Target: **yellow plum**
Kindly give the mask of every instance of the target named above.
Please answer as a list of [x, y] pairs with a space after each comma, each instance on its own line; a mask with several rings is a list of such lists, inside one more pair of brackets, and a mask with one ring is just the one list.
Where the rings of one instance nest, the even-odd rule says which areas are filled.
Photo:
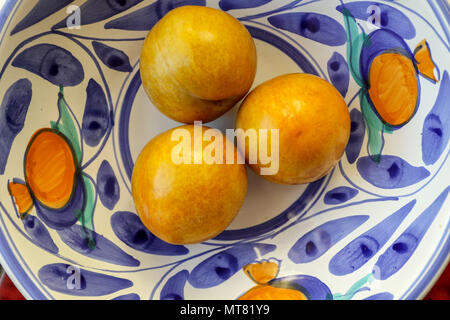
[[[154, 235], [167, 242], [174, 244], [188, 244], [201, 242], [213, 238], [225, 230], [235, 217], [243, 204], [247, 190], [247, 174], [243, 158], [239, 163], [236, 158], [233, 164], [227, 164], [226, 158], [227, 138], [218, 130], [202, 126], [187, 125], [164, 132], [151, 140], [145, 147], [137, 159], [132, 176], [132, 192], [137, 211], [143, 223]], [[203, 141], [199, 147], [196, 135], [212, 142]], [[241, 157], [235, 146], [230, 142], [236, 157]]]
[[[279, 138], [277, 148], [268, 146], [267, 150], [279, 150], [279, 161], [277, 173], [269, 175], [261, 175], [266, 179], [273, 182], [283, 184], [303, 184], [315, 181], [327, 174], [337, 163], [343, 155], [350, 136], [350, 116], [346, 103], [336, 88], [326, 81], [316, 76], [307, 74], [287, 74], [265, 82], [252, 91], [243, 102], [237, 116], [236, 127], [246, 132], [250, 130], [256, 131], [258, 136], [258, 142], [261, 138], [261, 129], [272, 130], [278, 129]], [[256, 149], [261, 143], [247, 143], [245, 147], [246, 159], [249, 163], [249, 154], [253, 153], [258, 155], [257, 161], [248, 164], [257, 174], [261, 174], [261, 169], [268, 166], [261, 159], [261, 154]], [[269, 144], [274, 142], [269, 139]]]
[[154, 26], [148, 35], [142, 49], [140, 64], [142, 83], [153, 104], [165, 115], [179, 122], [191, 124], [197, 120], [205, 123], [215, 120], [230, 109], [247, 94], [253, 83], [256, 73], [257, 59], [255, 43], [247, 29], [236, 19], [230, 15], [220, 10], [201, 6], [183, 6], [171, 11]]

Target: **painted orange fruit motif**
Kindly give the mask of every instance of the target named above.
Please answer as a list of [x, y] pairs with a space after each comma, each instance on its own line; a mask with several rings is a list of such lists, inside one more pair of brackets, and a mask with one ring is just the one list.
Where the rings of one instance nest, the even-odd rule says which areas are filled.
[[381, 118], [390, 125], [394, 126], [398, 126], [409, 121], [413, 116], [415, 112], [418, 100], [418, 94], [419, 88], [413, 63], [409, 58], [403, 55], [395, 53], [383, 53], [375, 58], [372, 63], [369, 75], [369, 81], [371, 85], [369, 89], [369, 94], [372, 102]]
[[237, 299], [240, 300], [308, 300], [306, 296], [300, 291], [293, 288], [289, 288], [289, 286], [283, 287], [278, 287], [271, 285], [270, 281], [274, 280], [278, 274], [279, 270], [279, 263], [272, 261], [263, 261], [250, 264], [243, 268], [244, 273], [246, 273], [248, 277], [256, 283], [256, 286], [252, 288]]
[[52, 209], [59, 209], [65, 206], [69, 201], [74, 190], [76, 169], [74, 155], [70, 146], [66, 138], [60, 134], [48, 129], [44, 129], [37, 132], [32, 138], [25, 156], [25, 177], [26, 181], [36, 198], [43, 204]]
[[9, 182], [9, 191], [14, 198], [20, 214], [28, 212], [33, 206], [32, 196], [43, 205], [51, 209], [57, 210], [67, 206], [76, 187], [76, 174], [77, 170], [75, 157], [72, 149], [68, 141], [63, 135], [52, 129], [41, 129], [33, 135], [26, 150], [24, 166], [26, 185], [15, 182]]
[[94, 238], [94, 226], [93, 219], [95, 207], [96, 191], [96, 186], [91, 177], [83, 171], [82, 165], [83, 161], [83, 154], [81, 129], [66, 101], [64, 95], [64, 89], [61, 85], [58, 95], [58, 106], [59, 116], [57, 121], [50, 121], [50, 128], [42, 128], [32, 135], [25, 150], [23, 166], [24, 174], [24, 181], [18, 178], [8, 181], [7, 187], [16, 208], [16, 214], [24, 221], [34, 208], [37, 217], [49, 227], [57, 231], [72, 227], [76, 222], [81, 222], [83, 239], [91, 250], [96, 249], [96, 242]]
[[368, 94], [371, 102], [381, 120], [388, 125], [394, 127], [401, 127], [410, 121], [414, 115], [419, 104], [420, 86], [418, 75], [421, 75], [435, 83], [438, 81], [435, 75], [436, 67], [432, 59], [428, 45], [425, 40], [420, 43], [413, 52], [409, 51], [407, 44], [399, 36], [392, 32], [382, 29], [371, 33], [363, 46], [362, 53], [362, 60], [363, 75], [368, 85]]
[[433, 83], [439, 82], [439, 70], [432, 58], [431, 51], [426, 39], [420, 42], [413, 52], [402, 37], [393, 30], [385, 28], [380, 28], [368, 34], [359, 28], [355, 18], [344, 5], [340, 10], [343, 14], [345, 19], [348, 39], [347, 52], [349, 68], [354, 79], [361, 88], [358, 94], [360, 99], [361, 109], [369, 136], [368, 145], [369, 154], [376, 163], [380, 162], [381, 154], [385, 144], [384, 133], [390, 134], [408, 124], [414, 116], [420, 104], [421, 84], [420, 75]]

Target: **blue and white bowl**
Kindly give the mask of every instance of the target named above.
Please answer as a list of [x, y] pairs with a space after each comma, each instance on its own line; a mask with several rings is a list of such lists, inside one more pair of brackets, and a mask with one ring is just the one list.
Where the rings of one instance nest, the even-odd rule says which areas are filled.
[[[449, 6], [444, 0], [411, 1], [289, 0], [2, 0], [0, 8], [0, 262], [27, 299], [236, 299], [255, 285], [242, 270], [247, 264], [271, 261], [280, 265], [276, 281], [295, 283], [309, 299], [421, 299], [448, 263], [450, 248], [449, 154], [450, 120], [450, 59]], [[315, 74], [333, 83], [346, 99], [352, 116], [352, 136], [345, 155], [335, 169], [323, 179], [308, 185], [286, 186], [271, 184], [249, 171], [249, 191], [242, 210], [229, 228], [215, 239], [197, 245], [177, 246], [165, 243], [146, 230], [136, 214], [130, 190], [130, 176], [138, 153], [152, 137], [179, 124], [168, 119], [152, 106], [142, 87], [139, 72], [140, 49], [147, 32], [168, 11], [181, 5], [206, 5], [224, 10], [239, 19], [254, 37], [258, 52], [258, 72], [254, 86], [283, 73], [303, 72]], [[420, 91], [417, 112], [406, 125], [391, 132], [370, 122], [363, 105], [365, 88], [357, 75], [367, 66], [355, 56], [355, 36], [367, 35], [379, 29], [390, 31], [412, 52], [418, 43], [426, 38], [435, 66], [436, 82], [418, 76]], [[24, 155], [33, 133], [51, 125], [63, 131], [76, 148], [79, 165], [83, 219], [73, 219], [74, 207], [58, 212], [36, 207], [21, 218], [8, 189], [8, 182], [24, 183]], [[232, 128], [237, 107], [209, 125], [221, 129]], [[380, 139], [378, 161], [373, 160], [373, 140]], [[87, 240], [95, 240], [95, 248]]]

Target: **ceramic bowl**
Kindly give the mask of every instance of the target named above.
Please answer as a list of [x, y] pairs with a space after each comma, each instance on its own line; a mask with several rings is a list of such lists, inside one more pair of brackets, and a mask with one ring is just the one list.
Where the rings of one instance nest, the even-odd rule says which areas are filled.
[[[0, 262], [27, 299], [237, 299], [256, 286], [271, 288], [288, 287], [300, 292], [308, 299], [421, 299], [436, 279], [449, 259], [450, 203], [448, 199], [450, 175], [449, 155], [450, 119], [448, 109], [450, 100], [449, 9], [446, 1], [256, 0], [3, 0], [0, 8]], [[185, 5], [205, 5], [223, 10], [239, 19], [255, 39], [258, 55], [258, 69], [254, 86], [281, 74], [299, 72], [315, 74], [331, 82], [345, 98], [351, 114], [352, 130], [349, 144], [341, 161], [326, 177], [308, 185], [290, 186], [272, 184], [249, 171], [249, 192], [240, 213], [227, 230], [212, 240], [199, 244], [182, 246], [169, 244], [152, 235], [139, 220], [131, 195], [130, 178], [137, 155], [152, 137], [179, 124], [162, 115], [151, 103], [142, 87], [139, 72], [140, 49], [149, 29], [171, 9]], [[34, 191], [39, 183], [53, 190], [63, 190], [64, 186], [52, 185], [53, 178], [64, 173], [68, 166], [76, 169], [73, 194], [69, 204], [56, 211]], [[208, 125], [221, 129], [232, 128], [239, 104], [224, 116]], [[31, 178], [25, 177], [29, 160], [42, 170]], [[72, 152], [73, 163], [60, 162], [57, 154]], [[251, 276], [254, 269], [266, 276], [264, 283]], [[57, 144], [46, 143], [45, 134]], [[395, 111], [386, 112], [393, 102]]]

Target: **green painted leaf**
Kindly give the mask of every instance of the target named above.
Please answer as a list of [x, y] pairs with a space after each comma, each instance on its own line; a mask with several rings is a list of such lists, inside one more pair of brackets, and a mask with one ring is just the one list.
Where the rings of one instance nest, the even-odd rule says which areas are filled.
[[85, 192], [85, 204], [82, 212], [76, 212], [77, 216], [86, 234], [84, 235], [88, 241], [88, 245], [90, 249], [95, 249], [96, 244], [93, 235], [94, 226], [93, 223], [93, 219], [95, 208], [95, 187], [90, 179], [83, 175], [82, 176]]
[[386, 127], [373, 110], [368, 99], [367, 92], [362, 90], [360, 94], [361, 109], [366, 123], [366, 127], [368, 131], [369, 143], [369, 154], [375, 162], [379, 163], [381, 159], [381, 153], [384, 145], [383, 140], [383, 133]]
[[333, 295], [333, 300], [350, 300], [354, 297], [356, 293], [358, 293], [360, 289], [364, 287], [365, 285], [370, 284], [375, 281], [374, 275], [371, 273], [359, 280], [344, 294], [342, 294], [338, 293]]
[[360, 70], [360, 57], [363, 46], [367, 43], [368, 38], [366, 34], [360, 32], [357, 25], [356, 21], [348, 9], [344, 8], [343, 12], [347, 34], [347, 59], [352, 76], [359, 86], [362, 87], [364, 86]]
[[63, 134], [70, 142], [75, 154], [78, 164], [81, 165], [82, 158], [81, 152], [80, 141], [80, 137], [77, 129], [64, 97], [63, 87], [61, 87], [58, 97], [59, 120], [56, 122], [51, 122], [51, 127], [56, 130]]

